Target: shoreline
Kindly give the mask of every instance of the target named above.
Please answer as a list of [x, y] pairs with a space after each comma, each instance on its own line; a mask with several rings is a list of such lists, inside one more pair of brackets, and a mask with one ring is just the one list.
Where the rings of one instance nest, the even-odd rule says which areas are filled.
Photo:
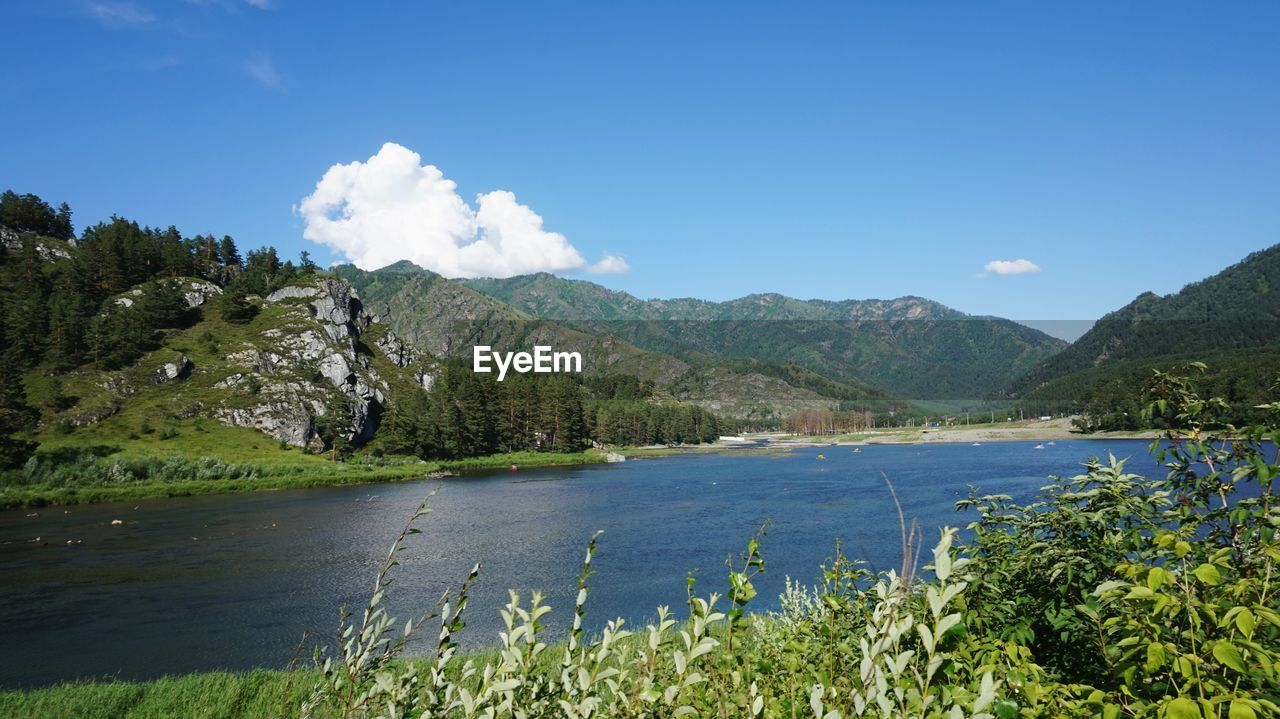
[[1016, 423], [1012, 426], [986, 424], [982, 425], [917, 428], [897, 428], [886, 430], [871, 430], [859, 433], [833, 435], [828, 438], [817, 436], [798, 436], [773, 433], [755, 435], [756, 439], [772, 446], [803, 447], [820, 446], [860, 446], [898, 444], [913, 444], [1036, 441], [1130, 439], [1151, 440], [1163, 438], [1164, 433], [1160, 430], [1082, 433], [1073, 430], [1068, 419]]
[[1016, 426], [989, 425], [877, 430], [858, 433], [823, 436], [764, 433], [746, 435], [744, 441], [721, 441], [697, 445], [624, 447], [571, 453], [517, 453], [451, 460], [418, 461], [379, 466], [342, 463], [317, 471], [311, 464], [264, 466], [264, 475], [253, 478], [138, 482], [124, 485], [48, 486], [9, 486], [0, 488], [0, 511], [35, 507], [79, 505], [228, 493], [287, 490], [332, 486], [410, 481], [463, 472], [504, 469], [514, 464], [526, 468], [579, 466], [609, 462], [609, 454], [621, 454], [627, 460], [643, 460], [690, 454], [778, 454], [794, 449], [829, 446], [913, 445], [943, 443], [965, 444], [993, 442], [1130, 439], [1156, 440], [1164, 435], [1158, 431], [1079, 433], [1071, 430], [1068, 419], [1040, 422], [1020, 423]]
[[254, 478], [165, 481], [146, 481], [119, 485], [51, 486], [33, 485], [13, 485], [0, 488], [0, 511], [38, 507], [95, 504], [216, 494], [239, 493], [410, 481], [455, 475], [462, 472], [502, 469], [515, 465], [528, 468], [578, 466], [608, 462], [607, 453], [589, 450], [579, 453], [517, 453], [451, 460], [432, 460], [383, 466], [337, 463], [327, 471], [313, 471], [310, 465], [290, 465], [263, 467], [270, 473]]

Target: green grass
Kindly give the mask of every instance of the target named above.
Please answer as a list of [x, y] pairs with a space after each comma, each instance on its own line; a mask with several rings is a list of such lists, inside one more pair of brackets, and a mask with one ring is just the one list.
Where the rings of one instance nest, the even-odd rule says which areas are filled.
[[[282, 707], [295, 713], [319, 678], [312, 672], [289, 673], [281, 671], [256, 670], [243, 673], [203, 673], [163, 678], [143, 683], [116, 681], [74, 682], [28, 691], [17, 690], [0, 692], [0, 716], [28, 719], [168, 719], [172, 717], [219, 719], [257, 719], [280, 716]], [[317, 717], [333, 715], [322, 708]]]
[[[226, 426], [204, 419], [202, 431], [191, 428], [202, 420], [185, 420], [171, 440], [160, 440], [160, 432], [121, 441], [98, 427], [41, 444], [43, 453], [92, 451], [100, 455], [99, 463], [119, 462], [135, 469], [135, 479], [105, 481], [82, 478], [24, 483], [21, 472], [11, 472], [0, 481], [0, 508], [95, 503], [233, 492], [288, 489], [422, 479], [434, 472], [491, 469], [576, 465], [606, 461], [603, 452], [556, 453], [526, 452], [453, 460], [421, 461], [414, 457], [357, 455], [345, 461], [331, 461], [327, 455], [309, 454], [293, 447], [281, 448], [278, 442], [251, 430]], [[189, 466], [213, 457], [228, 465], [226, 476], [208, 476], [210, 472]], [[164, 475], [166, 461], [175, 463], [179, 478]]]
[[504, 453], [464, 459], [439, 461], [434, 463], [442, 470], [457, 471], [507, 468], [513, 465], [523, 468], [529, 467], [568, 466], [606, 462], [605, 453], [592, 450], [583, 452], [571, 453], [541, 452], [528, 452]]

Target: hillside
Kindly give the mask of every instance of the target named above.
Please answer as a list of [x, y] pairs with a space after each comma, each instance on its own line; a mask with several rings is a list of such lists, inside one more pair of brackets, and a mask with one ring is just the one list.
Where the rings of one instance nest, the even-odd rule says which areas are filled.
[[1088, 394], [1082, 389], [1094, 386], [1099, 378], [1111, 376], [1106, 367], [1124, 367], [1127, 374], [1136, 368], [1163, 367], [1179, 361], [1280, 347], [1280, 244], [1252, 254], [1215, 275], [1182, 288], [1179, 292], [1163, 297], [1150, 292], [1142, 293], [1126, 306], [1101, 318], [1094, 326], [1063, 352], [1042, 361], [1010, 385], [1011, 395], [1035, 399], [1077, 399]]
[[[761, 362], [723, 362], [712, 356], [689, 352], [680, 359], [665, 351], [671, 344], [653, 342], [642, 348], [632, 340], [649, 338], [649, 334], [634, 332], [637, 323], [622, 321], [613, 326], [539, 316], [469, 287], [467, 282], [451, 280], [404, 261], [372, 272], [344, 264], [334, 268], [335, 273], [355, 286], [374, 316], [387, 316], [389, 327], [410, 346], [433, 355], [468, 360], [474, 344], [487, 344], [502, 350], [526, 349], [536, 343], [581, 352], [586, 375], [625, 374], [650, 382], [673, 397], [731, 416], [781, 415], [794, 410], [828, 406], [839, 400], [883, 400], [888, 396], [860, 384], [815, 377], [784, 365]], [[545, 304], [569, 308], [585, 298], [572, 292], [563, 297], [545, 295]], [[618, 314], [608, 307], [624, 307], [629, 302], [621, 292], [615, 294], [614, 304], [601, 303], [595, 312]], [[595, 285], [568, 281], [568, 287], [584, 286], [610, 292]], [[653, 333], [662, 332], [670, 323], [654, 323]]]
[[505, 279], [458, 280], [463, 284], [533, 316], [554, 320], [589, 333], [617, 335], [642, 348], [694, 361], [699, 356], [722, 359], [747, 359], [776, 364], [794, 364], [833, 379], [900, 398], [931, 400], [986, 397], [1064, 347], [1066, 343], [1007, 319], [970, 316], [919, 296], [887, 300], [801, 300], [777, 294], [758, 294], [720, 303], [694, 299], [644, 300], [580, 280], [567, 280], [546, 273]]
[[[373, 303], [364, 302], [348, 280], [321, 270], [303, 252], [298, 262], [282, 261], [270, 246], [241, 255], [232, 237], [184, 236], [175, 228], [150, 228], [117, 216], [73, 234], [69, 208], [54, 209], [38, 197], [7, 192], [0, 196], [0, 218], [19, 218], [18, 224], [0, 226], [0, 505], [282, 486], [416, 476], [442, 464], [498, 455], [499, 464], [591, 461], [583, 451], [604, 444], [698, 443], [718, 437], [719, 418], [636, 377], [647, 375], [670, 383], [692, 371], [678, 359], [639, 350], [616, 338], [581, 337], [602, 361], [593, 375], [519, 375], [504, 382], [472, 372], [456, 351], [483, 337], [510, 344], [545, 343], [579, 334], [510, 309], [498, 301], [422, 271], [385, 273], [366, 285]], [[788, 387], [776, 394], [813, 400], [813, 392]], [[701, 402], [718, 399], [691, 392]]]

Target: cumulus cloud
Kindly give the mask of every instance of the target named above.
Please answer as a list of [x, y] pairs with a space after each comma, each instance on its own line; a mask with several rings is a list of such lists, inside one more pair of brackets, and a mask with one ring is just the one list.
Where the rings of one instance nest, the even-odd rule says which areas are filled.
[[986, 263], [983, 268], [986, 272], [1001, 276], [1016, 275], [1037, 272], [1041, 270], [1039, 266], [1029, 260], [1023, 259], [1015, 260], [994, 260]]
[[582, 255], [562, 234], [544, 230], [542, 217], [517, 201], [513, 192], [498, 190], [478, 195], [474, 207], [458, 195], [456, 184], [433, 165], [423, 164], [420, 155], [396, 143], [387, 143], [368, 161], [333, 165], [294, 210], [304, 220], [304, 238], [332, 248], [363, 269], [374, 269], [405, 259], [449, 277], [505, 277], [542, 271], [557, 272], [585, 269], [602, 273], [626, 272], [629, 266], [622, 258], [609, 255], [590, 267]]

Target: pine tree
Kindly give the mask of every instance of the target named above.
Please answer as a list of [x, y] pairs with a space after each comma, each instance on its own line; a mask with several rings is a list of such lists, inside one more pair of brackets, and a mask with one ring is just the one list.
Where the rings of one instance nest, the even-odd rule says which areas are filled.
[[[18, 436], [18, 434], [32, 429], [39, 416], [27, 403], [22, 377], [14, 363], [8, 357], [0, 358], [0, 468], [11, 468], [21, 466], [36, 450], [37, 445]], [[0, 327], [0, 346], [7, 346], [2, 329]]]
[[242, 266], [242, 261], [241, 256], [232, 237], [228, 235], [224, 235], [219, 244], [219, 254], [225, 267], [234, 267], [238, 268]]
[[248, 300], [242, 285], [238, 283], [232, 283], [218, 300], [218, 308], [219, 314], [224, 321], [236, 324], [244, 324], [250, 322], [258, 314], [258, 307]]
[[54, 223], [54, 237], [64, 240], [70, 241], [74, 239], [74, 228], [72, 222], [72, 212], [70, 207], [65, 201], [59, 206]]

